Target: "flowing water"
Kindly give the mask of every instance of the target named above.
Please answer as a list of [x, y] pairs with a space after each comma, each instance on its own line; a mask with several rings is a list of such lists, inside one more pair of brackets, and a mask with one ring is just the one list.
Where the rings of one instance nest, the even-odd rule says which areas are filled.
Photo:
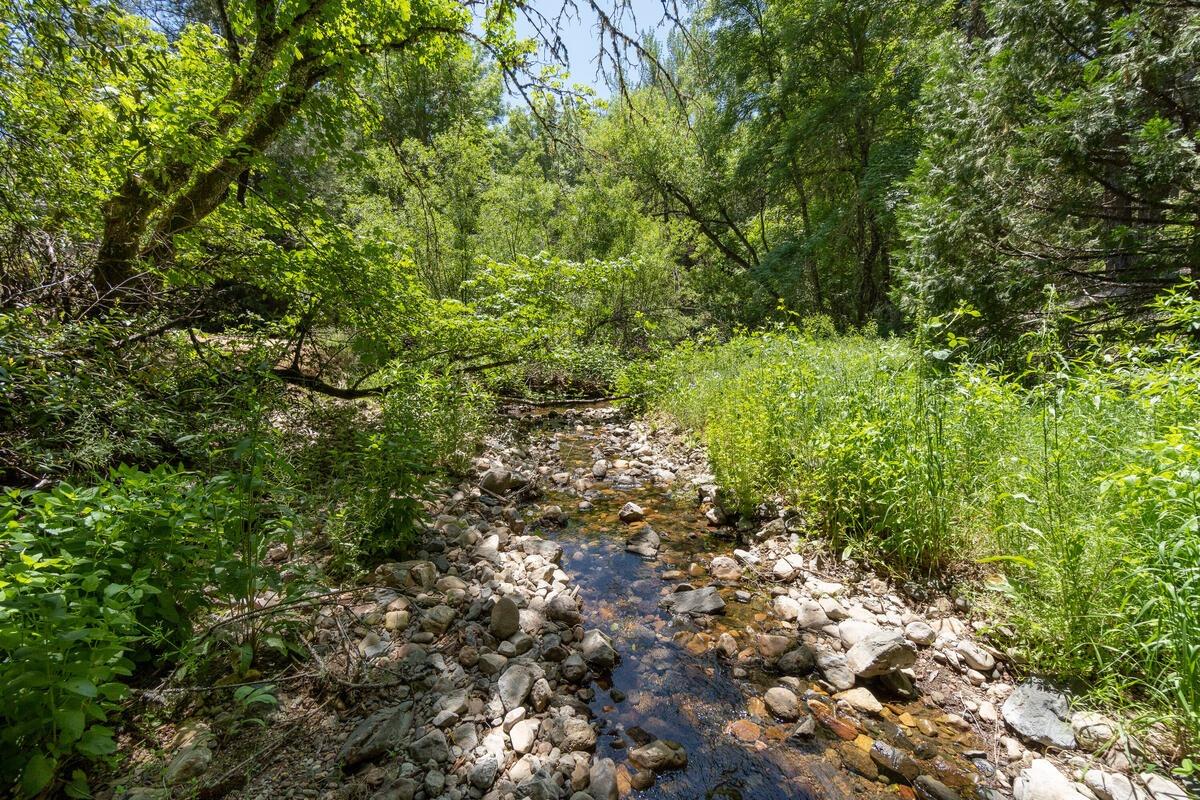
[[[739, 741], [726, 730], [731, 721], [747, 718], [747, 702], [775, 684], [770, 675], [749, 671], [739, 679], [710, 643], [725, 630], [738, 634], [741, 647], [747, 631], [769, 629], [769, 591], [751, 591], [748, 602], [737, 602], [734, 586], [720, 589], [727, 604], [724, 615], [694, 619], [676, 616], [659, 605], [693, 562], [706, 563], [712, 555], [731, 553], [735, 540], [713, 532], [697, 505], [693, 487], [679, 482], [669, 489], [653, 485], [624, 489], [608, 485], [589, 495], [591, 509], [575, 510], [580, 498], [567, 492], [549, 492], [545, 499], [571, 510], [567, 527], [544, 532], [563, 546], [563, 566], [579, 589], [588, 625], [606, 631], [622, 659], [618, 665], [598, 686], [592, 709], [606, 724], [598, 751], [622, 764], [628, 749], [652, 737], [673, 740], [685, 746], [690, 762], [685, 770], [660, 774], [655, 785], [638, 796], [649, 798], [723, 798], [751, 800], [896, 797], [895, 789], [863, 778], [847, 769], [836, 753], [850, 746], [819, 726], [815, 735], [798, 734], [794, 723], [781, 724], [759, 717], [762, 736], [750, 744]], [[576, 429], [574, 416], [567, 416], [568, 425], [553, 416], [539, 420], [536, 427], [555, 437], [563, 469], [591, 468], [593, 447], [606, 442], [599, 427]], [[646, 520], [663, 539], [657, 559], [645, 559], [624, 550], [625, 539], [637, 528], [619, 522], [616, 511], [629, 500], [644, 508]], [[937, 753], [939, 776], [969, 796], [973, 772], [955, 752]], [[865, 733], [884, 739], [890, 723], [874, 721]], [[912, 711], [928, 713], [929, 708], [913, 704]], [[907, 748], [911, 737], [901, 736], [901, 745]], [[751, 582], [736, 588], [755, 590]]]

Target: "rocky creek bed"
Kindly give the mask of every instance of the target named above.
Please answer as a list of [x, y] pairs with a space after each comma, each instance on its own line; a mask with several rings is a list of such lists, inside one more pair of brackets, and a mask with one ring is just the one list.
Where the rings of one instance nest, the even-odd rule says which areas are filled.
[[987, 641], [988, 624], [945, 597], [900, 589], [802, 539], [786, 515], [752, 526], [726, 525], [703, 452], [676, 436], [602, 407], [520, 417], [491, 442], [472, 479], [445, 489], [431, 505], [428, 529], [412, 559], [379, 566], [368, 586], [313, 598], [293, 613], [313, 661], [310, 669], [276, 679], [281, 705], [260, 731], [232, 725], [219, 703], [182, 705], [163, 692], [163, 709], [188, 708], [188, 719], [159, 726], [150, 746], [128, 742], [129, 760], [109, 796], [148, 799], [178, 796], [270, 798], [317, 797], [391, 800], [684, 798], [1014, 798], [1027, 800], [1181, 800], [1187, 792], [1149, 767], [1153, 747], [1125, 735], [1116, 720], [1069, 709], [1067, 696], [1049, 684], [1014, 679], [1004, 653]]

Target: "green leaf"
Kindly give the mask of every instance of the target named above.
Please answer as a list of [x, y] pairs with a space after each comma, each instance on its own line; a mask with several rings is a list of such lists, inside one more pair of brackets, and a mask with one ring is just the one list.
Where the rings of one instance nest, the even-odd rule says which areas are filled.
[[98, 691], [96, 685], [89, 680], [82, 678], [69, 678], [60, 685], [70, 691], [85, 697], [93, 698], [97, 696]]
[[77, 751], [84, 755], [94, 757], [105, 755], [115, 752], [116, 744], [109, 729], [98, 727], [93, 727], [86, 732], [76, 747]]
[[60, 740], [65, 743], [72, 743], [83, 735], [85, 720], [82, 710], [76, 709], [62, 709], [54, 712], [54, 720], [60, 731]]
[[48, 758], [40, 752], [34, 754], [26, 764], [21, 777], [21, 791], [24, 796], [33, 796], [39, 794], [50, 784], [54, 777], [56, 766], [56, 762]]

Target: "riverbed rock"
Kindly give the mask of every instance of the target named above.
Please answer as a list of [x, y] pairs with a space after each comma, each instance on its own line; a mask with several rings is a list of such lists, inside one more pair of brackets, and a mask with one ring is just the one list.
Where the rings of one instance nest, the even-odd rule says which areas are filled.
[[500, 767], [497, 758], [491, 755], [487, 755], [475, 763], [469, 773], [468, 780], [474, 788], [482, 792], [486, 791], [492, 787]]
[[629, 760], [638, 766], [656, 772], [685, 768], [687, 764], [687, 755], [685, 749], [678, 743], [670, 740], [656, 739], [648, 744], [632, 749], [629, 753]]
[[549, 505], [542, 509], [541, 520], [544, 524], [555, 527], [561, 527], [567, 525], [568, 517], [565, 511], [558, 505]]
[[709, 569], [714, 579], [724, 582], [737, 582], [742, 576], [742, 569], [736, 560], [728, 556], [718, 556], [712, 559]]
[[922, 800], [961, 800], [959, 794], [934, 777], [927, 775], [921, 775], [913, 783], [918, 797]]
[[564, 592], [560, 592], [553, 597], [546, 606], [546, 616], [551, 620], [573, 626], [579, 624], [583, 619], [578, 600], [573, 596]]
[[505, 712], [522, 705], [529, 694], [535, 679], [532, 669], [524, 664], [513, 664], [502, 673], [498, 682], [499, 695]]
[[439, 604], [425, 611], [422, 616], [419, 628], [424, 632], [439, 635], [445, 633], [457, 616], [457, 612], [452, 608], [446, 605]]
[[822, 651], [817, 654], [815, 659], [816, 667], [824, 678], [835, 690], [840, 691], [852, 688], [855, 683], [855, 674], [849, 667], [845, 657], [841, 654], [830, 651]]
[[618, 660], [618, 655], [607, 636], [598, 630], [593, 629], [586, 631], [580, 646], [582, 655], [586, 663], [594, 669], [603, 672], [611, 670], [616, 664]]
[[920, 620], [916, 620], [905, 626], [905, 634], [908, 639], [918, 646], [926, 647], [932, 645], [936, 639], [937, 634], [929, 624]]
[[378, 711], [361, 721], [344, 741], [337, 755], [337, 762], [345, 768], [368, 760], [372, 760], [399, 748], [411, 729], [413, 718], [411, 711], [405, 704]]
[[716, 587], [710, 586], [699, 589], [677, 592], [666, 597], [662, 603], [677, 613], [700, 614], [710, 614], [722, 612], [726, 606]]
[[993, 656], [974, 643], [968, 640], [961, 640], [956, 647], [956, 651], [969, 668], [985, 673], [991, 671], [995, 666], [995, 660]]
[[635, 503], [631, 502], [627, 502], [618, 512], [618, 517], [621, 522], [629, 524], [644, 520], [645, 516], [643, 509]]
[[524, 476], [517, 472], [501, 467], [494, 467], [485, 472], [480, 479], [480, 487], [486, 491], [494, 494], [503, 495], [515, 489], [525, 485], [528, 481]]
[[509, 732], [510, 741], [515, 752], [522, 754], [530, 752], [536, 739], [537, 733], [540, 726], [540, 719], [525, 719], [514, 724]]
[[860, 641], [880, 631], [879, 625], [860, 619], [849, 618], [839, 622], [837, 630], [844, 647], [850, 649]]
[[759, 653], [767, 662], [775, 661], [793, 647], [794, 641], [793, 637], [770, 634], [759, 634], [756, 638], [756, 642]]
[[612, 758], [601, 758], [595, 760], [590, 769], [588, 775], [589, 779], [587, 793], [594, 800], [617, 800], [619, 793], [617, 777], [617, 771], [615, 763]]
[[431, 588], [436, 580], [438, 572], [437, 568], [431, 561], [417, 560], [412, 560], [403, 562], [393, 562], [382, 564], [375, 569], [375, 578], [383, 585], [402, 590], [425, 589]]
[[542, 725], [547, 739], [562, 750], [567, 752], [576, 751], [590, 752], [595, 749], [597, 738], [596, 732], [592, 725], [580, 717], [555, 713], [548, 716]]
[[800, 677], [810, 674], [814, 669], [816, 665], [815, 655], [811, 647], [802, 644], [782, 654], [776, 663], [777, 670], [784, 675]]
[[1121, 774], [1105, 772], [1097, 769], [1090, 769], [1085, 772], [1083, 777], [1085, 785], [1101, 800], [1152, 800], [1152, 796], [1148, 792], [1137, 786], [1127, 777]]
[[588, 668], [582, 657], [579, 653], [573, 653], [560, 663], [559, 668], [560, 673], [565, 680], [573, 684], [581, 684], [587, 679], [589, 672]]
[[870, 755], [882, 774], [906, 784], [911, 784], [916, 778], [920, 771], [920, 766], [910, 754], [902, 748], [896, 747], [882, 740], [877, 740], [871, 745]]
[[1020, 772], [1013, 785], [1013, 800], [1089, 800], [1086, 796], [1078, 791], [1072, 782], [1059, 771], [1050, 761], [1043, 759], [1035, 759], [1030, 766]]
[[521, 550], [527, 554], [539, 556], [549, 563], [557, 564], [561, 562], [562, 554], [562, 547], [556, 542], [536, 536], [528, 536], [521, 541]]
[[916, 659], [916, 651], [899, 630], [888, 630], [872, 634], [861, 640], [846, 653], [846, 665], [856, 676], [863, 678], [883, 675], [912, 665]]
[[1008, 726], [1027, 740], [1066, 750], [1074, 748], [1076, 743], [1070, 720], [1068, 697], [1048, 683], [1039, 679], [1030, 679], [1021, 683], [1003, 703], [1001, 713]]
[[443, 764], [451, 759], [451, 755], [448, 743], [444, 733], [440, 730], [435, 728], [409, 745], [409, 757], [417, 763], [423, 763], [432, 760]]
[[835, 694], [835, 699], [843, 701], [858, 711], [877, 715], [883, 712], [883, 706], [867, 688], [858, 687]]
[[785, 721], [794, 721], [800, 717], [800, 703], [794, 692], [782, 687], [773, 687], [764, 694], [764, 702], [772, 714]]
[[804, 566], [804, 562], [803, 557], [793, 554], [777, 560], [774, 565], [772, 570], [775, 578], [780, 581], [786, 582], [792, 580], [803, 572]]
[[626, 541], [625, 550], [647, 558], [652, 558], [657, 556], [661, 543], [661, 537], [647, 524], [646, 526], [637, 531]]
[[512, 598], [505, 596], [496, 601], [491, 612], [489, 628], [493, 636], [501, 640], [507, 639], [520, 629], [520, 609]]

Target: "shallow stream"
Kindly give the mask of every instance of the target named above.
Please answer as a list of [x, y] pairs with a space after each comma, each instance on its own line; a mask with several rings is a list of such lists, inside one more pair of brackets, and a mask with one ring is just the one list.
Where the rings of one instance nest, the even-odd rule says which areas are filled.
[[[680, 481], [669, 488], [653, 485], [623, 489], [608, 485], [588, 495], [592, 507], [579, 510], [579, 497], [567, 491], [548, 492], [544, 500], [569, 510], [568, 526], [544, 532], [563, 546], [563, 566], [580, 590], [586, 624], [609, 634], [622, 661], [598, 687], [592, 709], [605, 724], [598, 751], [622, 764], [629, 749], [652, 737], [673, 740], [685, 746], [690, 762], [685, 770], [660, 774], [654, 786], [637, 796], [648, 798], [723, 798], [753, 800], [914, 796], [910, 787], [900, 791], [847, 770], [837, 752], [887, 736], [891, 723], [876, 720], [854, 744], [840, 740], [823, 727], [808, 737], [796, 731], [796, 723], [777, 723], [758, 706], [758, 715], [746, 711], [776, 679], [751, 669], [736, 679], [730, 664], [711, 645], [723, 631], [731, 632], [745, 648], [753, 633], [771, 630], [770, 593], [748, 582], [719, 589], [727, 604], [723, 615], [693, 619], [674, 615], [659, 604], [682, 580], [701, 587], [709, 578], [687, 576], [689, 564], [707, 564], [713, 555], [731, 554], [736, 542], [713, 531], [699, 509], [693, 487]], [[566, 426], [550, 416], [536, 426], [555, 438], [563, 469], [592, 468], [594, 447], [605, 444], [600, 427], [578, 429], [569, 415]], [[650, 524], [663, 540], [657, 558], [649, 559], [624, 551], [625, 540], [641, 525]], [[936, 754], [941, 779], [953, 778], [963, 791], [973, 780], [965, 763], [948, 750]], [[738, 719], [758, 725], [762, 735], [750, 743], [737, 740], [727, 726]], [[627, 525], [618, 521], [617, 512], [629, 500], [644, 508], [646, 522]], [[894, 710], [929, 714], [929, 709], [916, 702]], [[746, 603], [734, 597], [739, 588]]]

